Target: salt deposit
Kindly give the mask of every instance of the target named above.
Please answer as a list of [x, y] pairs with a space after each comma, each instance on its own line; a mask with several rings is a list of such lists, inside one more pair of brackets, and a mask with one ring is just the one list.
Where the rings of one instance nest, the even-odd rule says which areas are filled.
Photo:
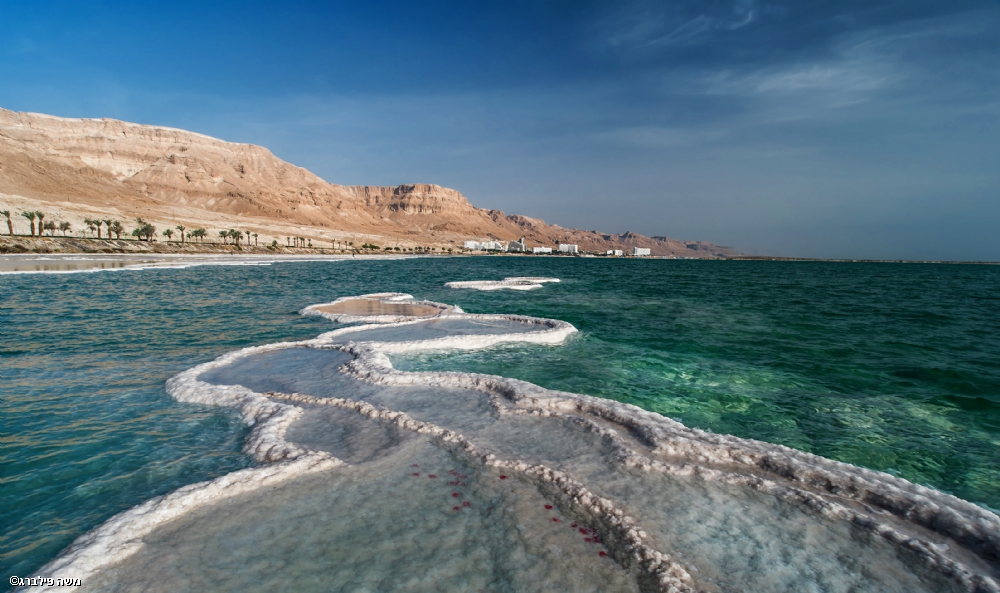
[[[363, 325], [338, 329], [309, 340], [245, 348], [184, 372], [167, 382], [168, 392], [178, 400], [237, 408], [252, 427], [244, 449], [263, 465], [181, 489], [120, 514], [78, 540], [38, 576], [83, 579], [86, 590], [269, 589], [294, 583], [295, 590], [441, 589], [704, 591], [1000, 591], [1000, 517], [958, 498], [887, 475], [775, 445], [697, 430], [628, 404], [544, 388], [499, 376], [452, 372], [404, 372], [394, 369], [388, 354], [434, 350], [487, 348], [501, 343], [558, 344], [577, 331], [566, 322], [509, 315], [471, 315], [445, 305], [414, 300], [408, 294], [386, 293], [353, 298], [376, 302], [369, 316], [349, 315]], [[413, 303], [439, 312], [429, 317], [381, 306]], [[347, 315], [309, 308], [303, 314]]]
[[503, 290], [503, 289], [524, 291], [538, 289], [545, 283], [560, 282], [559, 278], [537, 277], [509, 277], [499, 281], [457, 281], [444, 283], [446, 287], [460, 289], [472, 289], [484, 291]]

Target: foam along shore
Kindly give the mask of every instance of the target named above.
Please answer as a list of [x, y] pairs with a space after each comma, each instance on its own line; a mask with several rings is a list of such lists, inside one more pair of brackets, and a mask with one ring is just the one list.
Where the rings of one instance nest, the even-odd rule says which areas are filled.
[[557, 278], [541, 277], [509, 277], [499, 281], [488, 281], [484, 280], [476, 281], [457, 281], [444, 283], [446, 287], [458, 289], [472, 289], [485, 291], [502, 290], [519, 290], [524, 291], [542, 288], [544, 283], [557, 283], [561, 280]]
[[[252, 428], [244, 449], [262, 465], [181, 489], [120, 514], [81, 538], [38, 573], [45, 578], [82, 578], [85, 590], [262, 590], [277, 587], [308, 590], [447, 589], [701, 591], [999, 591], [1000, 517], [958, 498], [887, 475], [775, 445], [700, 431], [630, 405], [546, 388], [498, 376], [449, 372], [402, 372], [394, 369], [387, 354], [429, 350], [483, 348], [506, 342], [559, 344], [576, 331], [566, 322], [517, 316], [466, 314], [439, 304], [442, 312], [430, 318], [366, 324], [330, 331], [312, 340], [246, 348], [184, 372], [167, 382], [168, 392], [178, 400], [238, 408]], [[388, 304], [413, 300], [407, 294], [365, 295]]]
[[[352, 260], [351, 255], [255, 255], [226, 253], [210, 255], [150, 254], [114, 254], [100, 255], [82, 254], [0, 255], [0, 275], [13, 274], [56, 274], [109, 271], [135, 271], [149, 269], [178, 269], [199, 266], [264, 266], [279, 263], [293, 263]], [[364, 259], [399, 259], [399, 256], [366, 255]]]

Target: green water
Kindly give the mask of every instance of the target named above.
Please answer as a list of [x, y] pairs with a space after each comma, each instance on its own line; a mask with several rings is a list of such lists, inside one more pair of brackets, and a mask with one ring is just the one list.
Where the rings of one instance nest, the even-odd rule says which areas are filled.
[[[231, 412], [175, 403], [164, 393], [163, 381], [182, 370], [240, 346], [313, 336], [331, 327], [328, 321], [296, 315], [306, 305], [362, 292], [401, 291], [462, 306], [466, 311], [520, 313], [568, 320], [582, 331], [560, 347], [522, 346], [394, 359], [400, 368], [466, 370], [516, 377], [549, 387], [627, 401], [701, 428], [774, 442], [902, 476], [995, 509], [1000, 507], [1000, 268], [984, 266], [770, 262], [726, 262], [485, 257], [471, 258], [278, 264], [268, 267], [222, 267], [46, 276], [0, 276], [0, 573], [28, 575], [78, 536], [114, 514], [155, 495], [249, 465], [240, 449], [246, 430]], [[512, 275], [556, 276], [563, 281], [532, 292], [483, 292], [443, 288], [444, 281], [498, 279]]]

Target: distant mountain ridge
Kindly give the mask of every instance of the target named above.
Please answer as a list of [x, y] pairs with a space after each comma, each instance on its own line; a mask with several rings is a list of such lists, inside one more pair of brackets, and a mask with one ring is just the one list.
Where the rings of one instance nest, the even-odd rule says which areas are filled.
[[39, 114], [14, 112], [0, 108], [0, 192], [76, 212], [112, 210], [122, 216], [186, 222], [190, 225], [223, 224], [235, 217], [244, 225], [278, 237], [293, 231], [319, 240], [354, 235], [400, 244], [460, 244], [463, 239], [490, 238], [510, 241], [525, 236], [529, 245], [576, 243], [584, 250], [625, 249], [648, 246], [654, 254], [687, 257], [714, 257], [736, 254], [734, 250], [702, 242], [684, 242], [664, 237], [648, 237], [630, 232], [614, 234], [563, 228], [538, 219], [475, 207], [458, 191], [431, 184], [410, 184], [393, 187], [340, 185], [329, 183], [307, 170], [281, 160], [264, 147], [234, 143], [183, 130], [104, 119], [71, 119]]

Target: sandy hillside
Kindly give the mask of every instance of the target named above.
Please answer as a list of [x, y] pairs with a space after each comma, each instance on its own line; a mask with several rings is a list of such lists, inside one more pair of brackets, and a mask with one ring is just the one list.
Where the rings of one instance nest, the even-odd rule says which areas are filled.
[[[563, 228], [537, 219], [474, 207], [460, 192], [428, 183], [391, 187], [335, 185], [278, 158], [261, 146], [231, 143], [188, 131], [102, 119], [69, 119], [0, 109], [0, 210], [43, 210], [47, 220], [70, 221], [76, 234], [86, 229], [83, 218], [119, 219], [131, 230], [135, 217], [147, 218], [161, 230], [178, 226], [206, 228], [213, 239], [221, 229], [237, 228], [259, 234], [259, 241], [286, 243], [289, 236], [307, 238], [328, 245], [333, 241], [373, 242], [380, 245], [456, 247], [465, 239], [513, 240], [525, 235], [529, 246], [576, 242], [582, 250], [628, 249], [633, 246], [648, 247], [657, 255], [711, 257], [735, 254], [733, 250], [701, 242], [682, 242], [663, 237], [647, 237], [633, 233], [612, 234]], [[15, 232], [27, 234], [28, 220], [15, 215]]]

